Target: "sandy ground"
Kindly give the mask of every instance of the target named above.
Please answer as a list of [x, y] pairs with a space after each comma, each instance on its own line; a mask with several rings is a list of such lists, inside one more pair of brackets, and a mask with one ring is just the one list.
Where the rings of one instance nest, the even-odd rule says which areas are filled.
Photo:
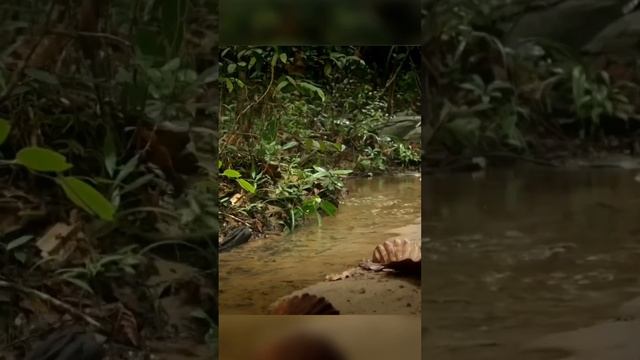
[[529, 344], [526, 349], [531, 352], [551, 350], [560, 350], [567, 354], [554, 359], [569, 360], [640, 360], [640, 298], [636, 298], [622, 305], [618, 311], [616, 320], [600, 323], [592, 326], [571, 331], [548, 335]]
[[277, 300], [272, 306], [288, 297], [307, 293], [326, 298], [342, 314], [351, 314], [355, 315], [362, 314], [402, 315], [421, 314], [421, 292], [419, 279], [412, 279], [400, 277], [391, 273], [367, 271], [355, 268], [346, 271], [352, 275], [345, 279], [334, 281], [325, 281], [309, 286]]

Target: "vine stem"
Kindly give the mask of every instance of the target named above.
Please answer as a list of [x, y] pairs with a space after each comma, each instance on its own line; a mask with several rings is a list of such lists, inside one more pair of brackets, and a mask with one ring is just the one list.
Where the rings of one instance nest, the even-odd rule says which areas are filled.
[[62, 309], [76, 316], [81, 318], [90, 324], [96, 327], [101, 330], [103, 330], [103, 326], [96, 320], [80, 311], [74, 308], [70, 305], [59, 300], [45, 293], [38, 290], [27, 287], [11, 282], [0, 279], [0, 287], [10, 288], [23, 293], [37, 297], [52, 304], [57, 307]]

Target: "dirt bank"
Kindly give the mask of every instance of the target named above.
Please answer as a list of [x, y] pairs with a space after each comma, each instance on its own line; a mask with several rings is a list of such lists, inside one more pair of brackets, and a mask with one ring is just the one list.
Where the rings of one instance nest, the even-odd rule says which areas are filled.
[[615, 320], [604, 322], [588, 327], [566, 332], [551, 334], [535, 341], [527, 346], [526, 351], [535, 352], [551, 350], [558, 350], [566, 352], [566, 356], [556, 357], [556, 359], [567, 360], [636, 360], [640, 358], [640, 311], [640, 298], [636, 298], [622, 305], [618, 311]]
[[421, 313], [421, 292], [419, 279], [411, 279], [384, 272], [373, 272], [355, 268], [344, 271], [351, 276], [345, 279], [334, 281], [325, 281], [304, 288], [282, 298], [275, 302], [272, 307], [280, 301], [286, 298], [307, 293], [327, 298], [341, 314], [398, 314], [408, 315]]

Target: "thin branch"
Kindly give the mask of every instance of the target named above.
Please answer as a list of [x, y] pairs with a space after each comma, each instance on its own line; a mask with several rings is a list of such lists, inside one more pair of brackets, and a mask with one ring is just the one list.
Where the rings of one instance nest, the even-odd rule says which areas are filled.
[[252, 107], [256, 105], [261, 102], [264, 97], [268, 94], [272, 86], [274, 80], [275, 70], [276, 65], [272, 65], [271, 70], [270, 81], [264, 93], [255, 101], [251, 103], [243, 110], [237, 115], [236, 120], [236, 124], [237, 124], [241, 116], [245, 114]]
[[14, 283], [2, 280], [0, 280], [0, 287], [10, 288], [26, 294], [34, 296], [39, 298], [52, 304], [57, 307], [62, 309], [76, 316], [81, 318], [90, 324], [102, 330], [103, 328], [101, 324], [96, 320], [67, 304], [43, 292]]
[[124, 39], [111, 34], [105, 33], [94, 32], [74, 31], [55, 30], [51, 30], [47, 32], [50, 34], [66, 36], [74, 38], [81, 37], [91, 37], [100, 38], [113, 41], [130, 48], [134, 46], [130, 42]]

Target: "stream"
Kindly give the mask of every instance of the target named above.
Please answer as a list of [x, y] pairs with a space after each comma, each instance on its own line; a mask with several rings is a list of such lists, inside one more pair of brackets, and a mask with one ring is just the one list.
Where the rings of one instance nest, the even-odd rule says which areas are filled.
[[421, 181], [415, 173], [410, 175], [349, 179], [346, 184], [349, 192], [335, 216], [322, 218], [322, 224], [318, 225], [315, 220], [289, 234], [252, 240], [248, 243], [221, 254], [219, 259], [220, 273], [220, 313], [225, 315], [238, 314], [264, 314], [271, 303], [294, 291], [324, 280], [327, 274], [339, 273], [358, 264], [363, 259], [370, 258], [375, 246], [396, 235], [419, 239], [421, 207]]
[[614, 321], [616, 310], [621, 304], [640, 295], [639, 271], [640, 265], [640, 183], [634, 180], [636, 171], [609, 169], [560, 170], [525, 167], [506, 170], [495, 170], [477, 174], [443, 174], [424, 177], [423, 271], [423, 357], [442, 360], [455, 359], [568, 359], [566, 351], [531, 352], [522, 350], [530, 342], [549, 334], [572, 330], [607, 321]]

